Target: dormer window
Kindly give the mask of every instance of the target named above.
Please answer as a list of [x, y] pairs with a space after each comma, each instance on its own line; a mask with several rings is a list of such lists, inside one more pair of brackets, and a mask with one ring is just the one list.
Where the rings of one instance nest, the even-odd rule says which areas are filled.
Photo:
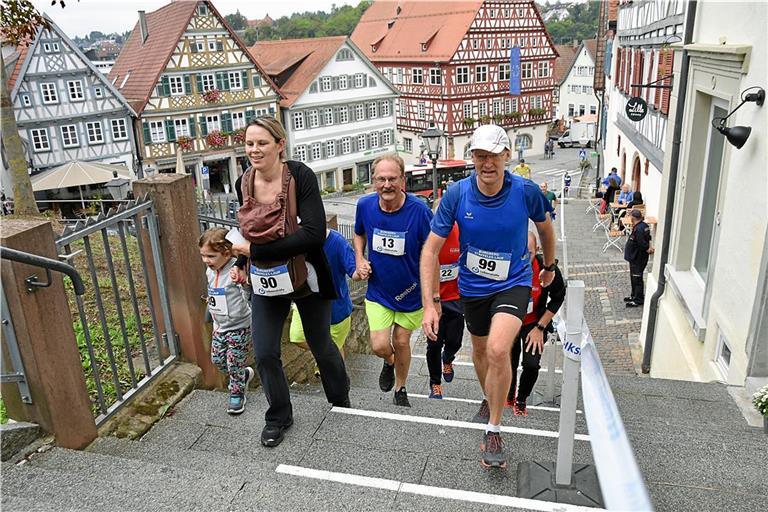
[[421, 51], [426, 53], [428, 45], [425, 41], [424, 43], [421, 43]]
[[387, 28], [390, 29], [394, 26], [395, 22], [395, 20], [390, 20], [387, 24]]
[[206, 4], [201, 2], [198, 6], [197, 9], [197, 14], [200, 16], [207, 16], [209, 13], [208, 8]]

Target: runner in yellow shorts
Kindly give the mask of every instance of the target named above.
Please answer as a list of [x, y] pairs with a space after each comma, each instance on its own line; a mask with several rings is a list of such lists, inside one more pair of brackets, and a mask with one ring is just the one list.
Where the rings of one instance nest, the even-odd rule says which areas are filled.
[[[331, 324], [330, 329], [331, 338], [337, 346], [343, 358], [345, 354], [343, 348], [347, 337], [351, 329], [351, 316], [348, 316], [340, 322], [335, 324]], [[289, 338], [291, 343], [296, 343], [306, 350], [309, 350], [305, 337], [301, 320], [295, 305], [292, 305], [292, 317], [289, 330]]]
[[410, 312], [401, 312], [392, 310], [378, 303], [365, 299], [365, 308], [370, 331], [376, 331], [390, 328], [396, 324], [410, 331], [420, 327], [423, 314], [423, 308]]

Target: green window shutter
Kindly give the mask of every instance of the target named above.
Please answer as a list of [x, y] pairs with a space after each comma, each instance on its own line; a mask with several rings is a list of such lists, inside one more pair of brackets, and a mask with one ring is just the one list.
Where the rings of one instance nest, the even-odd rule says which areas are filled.
[[164, 75], [161, 79], [161, 83], [162, 95], [165, 96], [170, 96], [170, 90], [169, 77], [165, 76]]
[[246, 124], [250, 123], [255, 117], [255, 111], [253, 110], [246, 110], [245, 114], [245, 118]]
[[223, 73], [219, 72], [218, 71], [215, 75], [216, 81], [216, 88], [220, 90], [225, 90], [224, 84]]
[[223, 72], [222, 75], [222, 82], [224, 86], [224, 90], [229, 91], [231, 87], [229, 77], [229, 73], [227, 72]]
[[272, 106], [271, 105], [268, 109], [269, 114], [275, 115], [273, 114], [275, 114], [275, 108]]
[[191, 94], [192, 90], [191, 89], [191, 82], [190, 77], [189, 75], [185, 75], [183, 76], [184, 88], [185, 94]]
[[232, 127], [231, 114], [229, 113], [222, 113], [221, 120], [222, 118], [222, 131], [226, 132], [230, 132], [232, 131]]
[[243, 89], [247, 89], [251, 86], [249, 85], [248, 72], [246, 71], [242, 71], [242, 77], [241, 81], [242, 83]]
[[223, 51], [223, 43], [221, 42], [216, 42], [216, 47], [217, 51]]
[[168, 142], [175, 142], [176, 138], [175, 126], [174, 125], [173, 120], [166, 120], [165, 122], [165, 126], [167, 137]]
[[190, 116], [188, 121], [189, 125], [189, 130], [191, 138], [196, 136], [196, 125], [195, 118], [194, 116]]
[[146, 121], [142, 124], [143, 134], [144, 144], [147, 145], [152, 144], [151, 134], [150, 131], [149, 125]]
[[254, 87], [260, 87], [261, 85], [261, 77], [258, 72], [253, 72], [253, 83]]
[[204, 116], [199, 117], [200, 126], [200, 130], [201, 136], [206, 136], [208, 133], [206, 120]]
[[196, 82], [197, 92], [201, 94], [203, 93], [203, 86], [202, 77], [199, 73], [196, 76]]
[[198, 53], [197, 44], [195, 40], [192, 40], [189, 45], [190, 47], [190, 52], [193, 53]]

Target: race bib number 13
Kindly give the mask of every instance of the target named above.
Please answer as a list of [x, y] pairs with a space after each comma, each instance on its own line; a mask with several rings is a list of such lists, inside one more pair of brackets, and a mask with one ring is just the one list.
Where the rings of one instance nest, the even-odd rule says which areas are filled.
[[250, 270], [252, 287], [255, 294], [261, 296], [278, 296], [287, 294], [294, 291], [287, 265], [264, 269], [251, 265]]
[[387, 231], [374, 228], [372, 240], [372, 246], [375, 251], [383, 254], [387, 254], [395, 256], [401, 256], [405, 254], [405, 232], [401, 232]]
[[500, 253], [480, 250], [472, 247], [468, 247], [466, 263], [467, 268], [474, 274], [494, 280], [499, 281], [503, 281], [507, 279], [509, 271], [511, 258], [511, 254], [507, 253]]

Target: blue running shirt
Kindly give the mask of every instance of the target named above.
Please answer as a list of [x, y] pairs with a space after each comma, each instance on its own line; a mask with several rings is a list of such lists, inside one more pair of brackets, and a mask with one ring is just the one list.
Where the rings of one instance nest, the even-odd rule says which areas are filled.
[[323, 247], [326, 256], [328, 260], [337, 297], [332, 303], [331, 321], [332, 325], [339, 323], [351, 314], [353, 308], [346, 276], [352, 277], [356, 268], [354, 250], [348, 241], [338, 232], [334, 230], [330, 230]]
[[395, 311], [404, 312], [416, 311], [422, 307], [420, 294], [419, 263], [422, 248], [429, 234], [432, 214], [428, 208], [411, 194], [407, 194], [404, 204], [398, 211], [390, 213], [381, 210], [378, 195], [374, 193], [362, 197], [357, 204], [355, 230], [356, 235], [365, 235], [367, 239], [368, 256], [372, 269], [372, 273], [368, 281], [366, 299], [375, 302]]
[[537, 185], [528, 179], [506, 172], [502, 188], [496, 195], [489, 197], [481, 193], [477, 186], [475, 172], [463, 179], [445, 193], [431, 225], [431, 231], [445, 239], [451, 231], [454, 221], [458, 223], [461, 253], [459, 272], [459, 290], [462, 297], [478, 297], [490, 295], [517, 286], [530, 286], [532, 277], [527, 245], [528, 219], [538, 222], [546, 221], [546, 212], [552, 212], [552, 208]]

